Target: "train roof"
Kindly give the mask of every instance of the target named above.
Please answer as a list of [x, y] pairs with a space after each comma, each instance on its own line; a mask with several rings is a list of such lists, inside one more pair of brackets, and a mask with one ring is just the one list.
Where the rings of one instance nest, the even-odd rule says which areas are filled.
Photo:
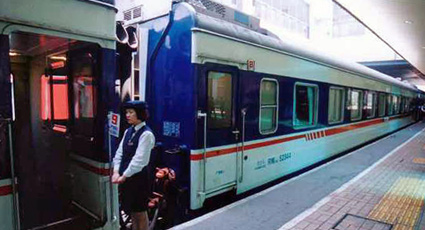
[[191, 11], [195, 20], [195, 27], [193, 30], [202, 30], [239, 40], [269, 49], [312, 61], [345, 71], [354, 73], [363, 77], [395, 85], [419, 92], [419, 91], [413, 84], [402, 82], [392, 77], [356, 63], [347, 61], [331, 55], [316, 51], [312, 48], [302, 44], [297, 44], [293, 41], [284, 41], [279, 39], [264, 29], [259, 28], [255, 28], [255, 20], [254, 23], [254, 30], [251, 29], [253, 25], [243, 26], [239, 23], [233, 23], [228, 20], [224, 20], [218, 17], [214, 17], [214, 14], [209, 13], [196, 5], [192, 5], [185, 2], [177, 4], [174, 9], [177, 12], [179, 7], [183, 7]]

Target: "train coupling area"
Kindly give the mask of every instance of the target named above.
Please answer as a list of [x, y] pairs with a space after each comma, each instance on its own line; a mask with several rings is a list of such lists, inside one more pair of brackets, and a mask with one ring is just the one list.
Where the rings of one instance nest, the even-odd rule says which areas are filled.
[[420, 122], [389, 135], [381, 139], [302, 174], [253, 195], [180, 225], [174, 227], [173, 230], [192, 230], [196, 229], [209, 230], [249, 230], [253, 229], [264, 230], [270, 229], [275, 230], [425, 230], [424, 206], [425, 192], [425, 123]]

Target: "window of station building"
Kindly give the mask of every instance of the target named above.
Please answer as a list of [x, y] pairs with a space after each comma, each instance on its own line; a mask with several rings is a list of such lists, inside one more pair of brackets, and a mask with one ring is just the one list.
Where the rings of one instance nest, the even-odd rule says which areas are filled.
[[259, 129], [261, 134], [268, 134], [273, 133], [277, 130], [278, 110], [278, 97], [279, 91], [278, 82], [273, 79], [262, 79], [261, 83], [260, 92], [260, 110]]
[[331, 87], [330, 87], [329, 91], [329, 95], [328, 116], [328, 120], [329, 124], [333, 124], [342, 122], [343, 120], [345, 95], [345, 91], [343, 88]]
[[269, 22], [281, 28], [286, 31], [297, 34], [306, 38], [309, 38], [310, 34], [309, 24], [310, 22], [310, 5], [309, 1], [305, 0], [287, 0], [283, 1], [279, 0], [255, 0], [253, 2], [254, 12], [255, 16], [261, 19], [262, 21]]
[[293, 124], [295, 128], [303, 128], [303, 127], [316, 125], [317, 121], [318, 99], [318, 89], [317, 85], [308, 84], [300, 83], [295, 83], [295, 92], [294, 113], [294, 117]]
[[378, 116], [385, 116], [386, 110], [386, 95], [383, 93], [379, 93], [378, 108]]
[[352, 121], [359, 120], [362, 118], [362, 114], [363, 92], [359, 90], [350, 90], [350, 94], [349, 92], [350, 98], [350, 102], [348, 107], [350, 111], [350, 118]]
[[332, 36], [335, 37], [340, 37], [357, 36], [365, 34], [366, 30], [366, 28], [356, 19], [339, 6], [337, 4], [333, 4], [333, 24], [332, 29], [333, 31]]
[[387, 95], [386, 105], [387, 109], [387, 115], [389, 115], [389, 116], [394, 114], [394, 110], [392, 96], [390, 93], [389, 95]]
[[231, 127], [232, 117], [231, 113], [232, 105], [232, 74], [228, 73], [209, 71], [208, 76], [208, 127], [212, 129], [225, 128]]
[[375, 117], [376, 113], [376, 102], [377, 100], [376, 93], [372, 92], [367, 92], [366, 97], [366, 106], [365, 104], [366, 114], [367, 118], [371, 118]]

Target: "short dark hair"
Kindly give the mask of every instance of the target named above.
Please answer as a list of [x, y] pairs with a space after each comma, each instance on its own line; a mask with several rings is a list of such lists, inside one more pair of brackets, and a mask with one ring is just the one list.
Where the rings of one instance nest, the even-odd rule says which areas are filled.
[[[128, 101], [123, 104], [123, 108], [124, 110], [129, 109], [134, 109], [136, 113], [137, 119], [144, 121], [147, 117], [148, 115], [148, 106], [146, 102], [142, 101]], [[143, 115], [144, 113], [146, 117], [143, 117]], [[146, 118], [144, 119], [142, 118]]]

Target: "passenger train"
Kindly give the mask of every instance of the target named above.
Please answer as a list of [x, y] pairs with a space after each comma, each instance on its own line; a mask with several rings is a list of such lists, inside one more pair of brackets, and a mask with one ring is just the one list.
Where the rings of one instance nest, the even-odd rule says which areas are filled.
[[152, 115], [150, 124], [163, 147], [162, 162], [176, 171], [179, 187], [187, 189], [191, 209], [201, 209], [205, 200], [225, 192], [232, 191], [239, 194], [304, 168], [406, 126], [414, 122], [412, 102], [420, 93], [415, 87], [360, 65], [345, 62], [307, 49], [288, 41], [279, 40], [272, 34], [260, 27], [257, 19], [217, 3], [203, 0], [176, 3], [169, 14], [147, 21], [130, 25], [137, 29], [140, 39], [139, 48], [133, 61], [133, 76], [139, 74], [138, 83], [145, 93], [140, 97], [151, 105]]
[[206, 199], [230, 191], [239, 194], [302, 169], [413, 123], [417, 119], [413, 105], [421, 93], [415, 87], [359, 65], [344, 62], [276, 38], [273, 34], [259, 27], [259, 20], [235, 10], [207, 0], [174, 2], [169, 13], [149, 20], [125, 25], [119, 23], [115, 35], [115, 9], [110, 0], [35, 0], [29, 5], [23, 0], [8, 0], [0, 2], [0, 211], [1, 229], [45, 229], [52, 227], [63, 229], [79, 226], [83, 229], [119, 229], [119, 207], [117, 187], [110, 183], [111, 162], [125, 126], [120, 105], [124, 100], [132, 99], [148, 101], [150, 108], [149, 126], [153, 129], [157, 142], [156, 160], [159, 166], [175, 170], [179, 205], [194, 210], [202, 208]]

